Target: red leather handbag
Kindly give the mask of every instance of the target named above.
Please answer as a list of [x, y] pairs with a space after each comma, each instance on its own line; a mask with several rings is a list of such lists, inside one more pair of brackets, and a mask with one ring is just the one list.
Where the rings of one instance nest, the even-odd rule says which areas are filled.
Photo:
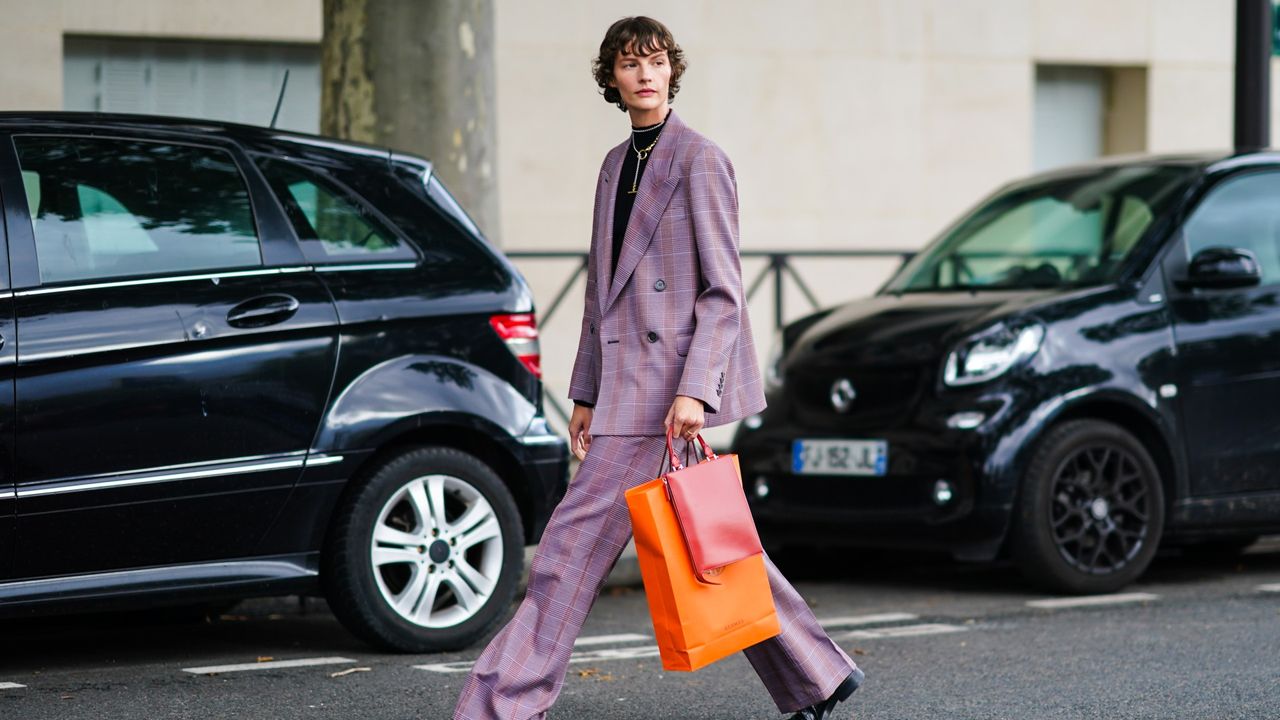
[[707, 577], [718, 575], [718, 569], [762, 552], [761, 542], [744, 493], [737, 456], [733, 454], [721, 456], [715, 454], [699, 434], [696, 439], [704, 452], [703, 460], [687, 467], [680, 462], [672, 444], [672, 437], [668, 429], [667, 447], [671, 468], [662, 478], [687, 547], [698, 581], [710, 584], [719, 584]]

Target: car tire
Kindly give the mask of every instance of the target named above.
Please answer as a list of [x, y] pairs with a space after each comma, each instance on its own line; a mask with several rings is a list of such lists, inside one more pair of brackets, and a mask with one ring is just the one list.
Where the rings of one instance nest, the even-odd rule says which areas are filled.
[[1165, 511], [1163, 488], [1156, 465], [1145, 447], [1130, 433], [1111, 423], [1095, 420], [1073, 420], [1052, 428], [1036, 447], [1028, 465], [1015, 510], [1011, 543], [1012, 557], [1023, 574], [1034, 583], [1055, 593], [1090, 594], [1113, 592], [1132, 582], [1146, 570], [1155, 554], [1162, 534]]
[[421, 653], [465, 649], [484, 637], [510, 608], [522, 569], [524, 537], [520, 514], [510, 491], [488, 465], [470, 454], [452, 448], [432, 446], [407, 449], [382, 462], [345, 493], [327, 537], [322, 562], [322, 581], [333, 614], [352, 632], [373, 646], [390, 651]]

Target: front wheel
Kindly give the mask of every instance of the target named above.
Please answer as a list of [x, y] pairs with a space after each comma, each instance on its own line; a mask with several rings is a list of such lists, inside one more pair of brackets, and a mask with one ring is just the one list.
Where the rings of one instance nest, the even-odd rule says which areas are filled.
[[481, 639], [503, 616], [513, 599], [523, 563], [523, 531], [519, 513], [509, 490], [491, 468], [470, 454], [446, 447], [422, 447], [406, 450], [384, 462], [344, 497], [326, 543], [323, 571], [326, 594], [333, 612], [348, 629], [371, 644], [387, 650], [419, 653], [463, 649]]
[[1052, 429], [1036, 448], [1026, 474], [1015, 513], [1012, 546], [1013, 559], [1027, 578], [1051, 591], [1084, 594], [1112, 592], [1132, 582], [1145, 571], [1155, 554], [1163, 530], [1164, 510], [1163, 490], [1157, 469], [1145, 447], [1133, 435], [1113, 424], [1095, 420], [1068, 421]]

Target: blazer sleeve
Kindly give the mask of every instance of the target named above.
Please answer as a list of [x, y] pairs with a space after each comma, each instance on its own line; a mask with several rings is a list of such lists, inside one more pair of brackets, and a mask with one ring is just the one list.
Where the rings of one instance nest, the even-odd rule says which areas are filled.
[[594, 407], [599, 390], [601, 367], [601, 350], [599, 336], [600, 313], [597, 289], [595, 239], [597, 235], [602, 193], [599, 186], [597, 187], [596, 200], [593, 216], [592, 240], [587, 262], [587, 275], [583, 317], [578, 347], [572, 372], [568, 397], [575, 402]]
[[741, 316], [745, 308], [739, 248], [738, 205], [736, 181], [732, 164], [720, 148], [709, 142], [693, 161], [689, 175], [690, 191], [689, 205], [703, 289], [694, 303], [695, 329], [677, 392], [702, 401], [709, 412], [716, 412], [724, 389], [726, 368], [739, 336]]

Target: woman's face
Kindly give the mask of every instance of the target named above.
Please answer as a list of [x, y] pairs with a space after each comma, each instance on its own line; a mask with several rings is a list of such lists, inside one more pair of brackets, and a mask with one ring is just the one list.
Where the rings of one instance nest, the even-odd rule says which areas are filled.
[[658, 50], [646, 56], [637, 56], [628, 49], [620, 53], [615, 60], [611, 85], [619, 91], [622, 101], [631, 111], [648, 111], [662, 108], [667, 102], [671, 70], [666, 50]]

